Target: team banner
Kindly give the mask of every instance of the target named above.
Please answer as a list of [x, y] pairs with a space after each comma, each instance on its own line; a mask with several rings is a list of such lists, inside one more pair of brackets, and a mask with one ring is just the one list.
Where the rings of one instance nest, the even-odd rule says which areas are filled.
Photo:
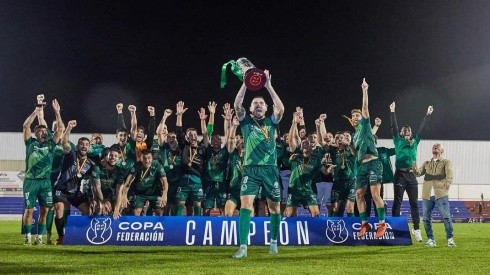
[[[154, 246], [170, 245], [175, 246], [235, 246], [239, 244], [239, 221], [237, 217], [146, 217], [124, 216], [117, 220], [109, 216], [70, 216], [67, 222], [64, 240], [64, 245], [121, 245]], [[375, 218], [368, 219], [373, 229], [360, 239], [356, 236], [361, 227], [360, 218], [306, 217], [300, 218], [285, 218], [281, 221], [278, 241], [280, 245], [300, 246], [315, 245], [411, 245], [412, 243], [406, 217], [386, 217], [387, 228], [386, 232], [382, 238], [375, 238], [376, 229], [379, 221]], [[268, 217], [252, 217], [249, 241], [249, 245], [268, 245], [270, 238], [270, 221]]]

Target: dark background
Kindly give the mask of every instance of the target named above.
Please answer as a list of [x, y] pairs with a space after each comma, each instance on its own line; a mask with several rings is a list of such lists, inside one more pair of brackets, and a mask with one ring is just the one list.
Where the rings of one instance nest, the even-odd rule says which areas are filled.
[[[327, 128], [332, 131], [350, 129], [349, 123], [340, 116], [360, 107], [362, 96], [360, 87], [363, 76], [368, 80], [371, 117], [381, 116], [384, 123], [378, 133], [379, 138], [389, 138], [389, 103], [396, 101], [399, 124], [411, 124], [417, 130], [429, 104], [435, 109], [426, 139], [490, 140], [490, 129], [487, 125], [490, 81], [490, 1], [161, 1], [157, 2], [83, 1], [0, 1], [0, 132], [21, 132], [24, 119], [33, 111], [36, 93], [44, 93], [48, 101], [56, 97], [62, 106], [63, 120], [78, 119], [77, 132], [114, 132], [116, 119], [115, 103], [125, 103], [126, 120], [129, 125], [128, 104], [136, 104], [140, 124], [146, 125], [148, 114], [145, 107], [150, 104], [157, 108], [157, 123], [166, 107], [174, 109], [176, 101], [183, 100], [190, 109], [184, 116], [184, 126], [199, 126], [197, 109], [214, 99], [221, 106], [226, 102], [232, 103], [241, 83], [229, 72], [229, 85], [224, 89], [219, 88], [221, 64], [245, 55], [259, 68], [270, 68], [273, 85], [287, 108], [281, 127], [284, 132], [289, 128], [294, 106], [304, 106], [307, 130], [314, 130], [313, 121], [321, 113], [328, 113]], [[269, 96], [263, 92], [249, 92], [244, 104], [248, 107], [252, 94], [265, 95], [267, 103], [272, 104]], [[217, 119], [217, 131], [222, 132], [222, 119]], [[46, 115], [48, 122], [54, 118], [49, 108]], [[168, 123], [174, 125], [174, 115]]]

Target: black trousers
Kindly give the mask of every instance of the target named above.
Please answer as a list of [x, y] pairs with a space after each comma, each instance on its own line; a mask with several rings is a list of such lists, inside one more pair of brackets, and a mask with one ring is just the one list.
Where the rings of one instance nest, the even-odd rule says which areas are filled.
[[394, 199], [392, 211], [392, 217], [400, 217], [400, 209], [403, 198], [404, 193], [406, 192], [408, 196], [411, 211], [411, 215], [413, 224], [415, 230], [419, 229], [420, 219], [418, 204], [418, 184], [417, 180], [415, 176], [412, 172], [400, 170], [396, 170], [394, 178]]

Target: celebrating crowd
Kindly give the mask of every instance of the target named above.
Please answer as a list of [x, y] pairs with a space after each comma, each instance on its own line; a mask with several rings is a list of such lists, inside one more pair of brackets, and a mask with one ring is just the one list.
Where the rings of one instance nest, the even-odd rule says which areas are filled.
[[[183, 119], [188, 110], [183, 101], [177, 102], [175, 110], [165, 109], [161, 121], [156, 125], [155, 107], [148, 106], [149, 124], [146, 128], [137, 123], [136, 106], [129, 105], [130, 127], [126, 127], [123, 103], [116, 104], [117, 118], [116, 143], [108, 148], [102, 144], [102, 135], [95, 133], [90, 137], [81, 137], [75, 144], [70, 141], [70, 134], [78, 126], [75, 120], [68, 121], [65, 126], [60, 113], [61, 108], [56, 98], [51, 103], [56, 118], [50, 130], [44, 118], [45, 104], [43, 95], [38, 95], [36, 108], [24, 122], [23, 133], [26, 146], [26, 175], [24, 183], [25, 212], [23, 218], [26, 246], [31, 244], [31, 223], [35, 201], [39, 201], [41, 207], [35, 244], [44, 244], [43, 235], [47, 233], [47, 243], [63, 244], [64, 229], [71, 206], [78, 208], [83, 215], [111, 215], [115, 220], [125, 215], [209, 216], [214, 208], [223, 216], [232, 216], [238, 209], [240, 248], [232, 257], [241, 258], [247, 257], [247, 244], [251, 216], [270, 215], [271, 235], [270, 254], [278, 254], [277, 239], [282, 214], [288, 217], [297, 216], [298, 207], [307, 207], [312, 217], [318, 217], [322, 206], [328, 206], [328, 216], [342, 217], [345, 211], [349, 217], [359, 216], [362, 222], [359, 238], [370, 231], [372, 226], [367, 222], [373, 203], [379, 222], [375, 237], [381, 238], [385, 233], [386, 206], [383, 197], [383, 183], [394, 183], [395, 199], [391, 215], [399, 217], [401, 201], [406, 190], [410, 203], [414, 238], [422, 242], [418, 205], [418, 184], [415, 177], [425, 174], [424, 191], [424, 221], [430, 246], [435, 245], [430, 222], [431, 211], [425, 210], [435, 205], [445, 209], [442, 199], [447, 201], [447, 191], [452, 180], [451, 161], [443, 160], [443, 166], [436, 167], [428, 161], [420, 168], [416, 168], [417, 145], [433, 110], [430, 105], [418, 132], [414, 136], [409, 125], [398, 130], [394, 101], [389, 107], [395, 148], [377, 147], [375, 134], [382, 122], [378, 117], [371, 126], [368, 104], [368, 83], [362, 80], [362, 109], [353, 109], [348, 120], [354, 131], [346, 130], [327, 132], [327, 114], [320, 114], [314, 122], [314, 131], [307, 133], [302, 108], [296, 107], [290, 118], [292, 122], [287, 133], [279, 133], [278, 125], [284, 115], [284, 105], [272, 86], [269, 72], [265, 70], [265, 87], [274, 103], [270, 109], [263, 97], [254, 97], [247, 111], [243, 103], [247, 87], [243, 83], [233, 104], [224, 104], [221, 115], [224, 125], [224, 133], [216, 133], [214, 127], [218, 105], [212, 101], [198, 111], [200, 126], [183, 129]], [[451, 219], [444, 216], [449, 245], [453, 245]], [[441, 144], [434, 144], [434, 159], [439, 159], [443, 151]], [[175, 126], [167, 125], [166, 120], [173, 115], [177, 116]], [[58, 237], [55, 242], [52, 238], [51, 227], [54, 221]], [[396, 160], [394, 173], [389, 158], [394, 155]], [[37, 118], [38, 123], [32, 137], [31, 126]], [[272, 115], [265, 114], [272, 108]]]

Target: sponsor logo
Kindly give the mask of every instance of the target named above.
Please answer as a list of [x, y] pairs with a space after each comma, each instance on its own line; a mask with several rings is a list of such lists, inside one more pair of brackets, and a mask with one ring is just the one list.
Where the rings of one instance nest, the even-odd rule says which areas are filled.
[[112, 236], [112, 232], [111, 223], [112, 223], [111, 218], [92, 218], [90, 225], [86, 233], [86, 237], [89, 242], [93, 244], [97, 244], [98, 245], [106, 243]]
[[333, 243], [337, 243], [337, 244], [345, 242], [348, 238], [349, 233], [347, 229], [343, 220], [328, 220], [327, 222], [326, 237]]

